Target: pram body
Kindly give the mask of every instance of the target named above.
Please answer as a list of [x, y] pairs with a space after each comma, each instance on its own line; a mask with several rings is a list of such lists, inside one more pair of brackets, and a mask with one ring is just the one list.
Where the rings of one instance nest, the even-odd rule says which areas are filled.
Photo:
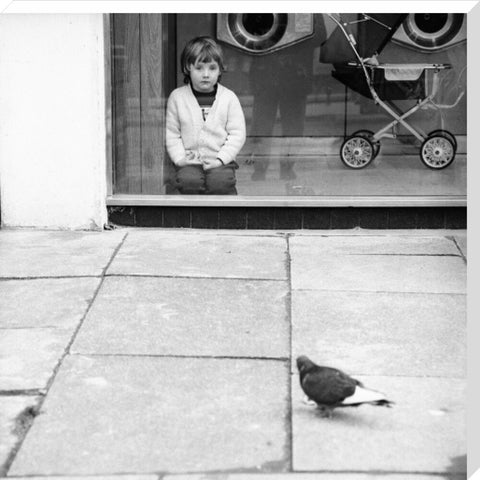
[[[340, 151], [341, 160], [350, 168], [358, 169], [366, 167], [379, 154], [381, 138], [397, 136], [393, 131], [398, 124], [402, 125], [421, 142], [420, 158], [427, 167], [438, 170], [449, 166], [455, 158], [457, 143], [454, 135], [445, 130], [435, 130], [427, 134], [409, 124], [406, 118], [433, 101], [439, 89], [439, 75], [445, 70], [452, 67], [448, 64], [430, 64], [424, 63], [406, 64], [378, 63], [377, 56], [401, 24], [407, 15], [403, 14], [367, 14], [349, 15], [345, 18], [337, 14], [328, 14], [337, 27], [322, 46], [320, 61], [333, 64], [332, 76], [353, 90], [380, 105], [394, 120], [375, 133], [369, 130], [359, 130], [344, 139]], [[415, 105], [406, 111], [400, 110], [393, 100], [416, 100]]]

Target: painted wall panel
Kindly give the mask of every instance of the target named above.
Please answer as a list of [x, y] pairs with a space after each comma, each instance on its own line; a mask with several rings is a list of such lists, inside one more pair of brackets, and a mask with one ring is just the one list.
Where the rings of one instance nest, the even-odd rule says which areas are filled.
[[0, 178], [2, 225], [10, 227], [36, 227], [78, 229], [100, 229], [106, 221], [106, 175], [105, 104], [103, 16], [99, 14], [2, 14], [0, 18]]

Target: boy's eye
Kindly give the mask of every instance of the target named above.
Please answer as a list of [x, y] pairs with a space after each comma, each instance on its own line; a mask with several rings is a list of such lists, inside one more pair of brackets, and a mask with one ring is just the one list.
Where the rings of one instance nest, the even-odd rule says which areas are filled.
[[205, 69], [207, 69], [210, 71], [215, 71], [219, 70], [219, 66], [216, 64], [206, 64], [200, 63], [198, 64], [194, 64], [192, 65], [193, 69], [199, 72]]

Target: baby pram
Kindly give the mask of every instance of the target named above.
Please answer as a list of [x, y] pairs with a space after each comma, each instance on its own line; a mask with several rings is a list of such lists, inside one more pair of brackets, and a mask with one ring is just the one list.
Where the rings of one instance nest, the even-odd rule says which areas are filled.
[[[427, 167], [438, 170], [449, 166], [454, 160], [457, 148], [457, 143], [454, 135], [444, 129], [434, 130], [427, 134], [409, 124], [405, 119], [428, 104], [432, 104], [439, 87], [439, 74], [452, 67], [447, 64], [380, 64], [376, 57], [381, 51], [407, 16], [406, 14], [327, 14], [335, 22], [336, 27], [321, 47], [320, 62], [333, 64], [332, 76], [350, 88], [378, 104], [393, 118], [392, 122], [376, 132], [368, 130], [359, 130], [344, 139], [340, 151], [341, 160], [350, 168], [358, 169], [366, 167], [379, 153], [381, 138], [396, 136], [395, 130], [398, 124], [402, 125], [421, 142], [420, 158]], [[403, 113], [393, 100], [416, 100], [415, 105]]]

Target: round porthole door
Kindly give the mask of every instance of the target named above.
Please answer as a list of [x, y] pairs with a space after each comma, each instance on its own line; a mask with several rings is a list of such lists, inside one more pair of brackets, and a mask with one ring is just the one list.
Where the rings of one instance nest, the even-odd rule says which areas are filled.
[[313, 35], [313, 14], [261, 13], [245, 13], [241, 14], [217, 14], [217, 39], [244, 51], [254, 54], [265, 54], [296, 43]]
[[238, 44], [247, 50], [257, 52], [266, 51], [277, 45], [284, 35], [288, 22], [288, 14], [273, 14], [228, 14], [228, 26], [232, 36]]
[[452, 46], [466, 40], [466, 23], [464, 14], [444, 13], [435, 13], [413, 14], [408, 15], [405, 20], [392, 38], [395, 42], [414, 49], [422, 51], [439, 51]]

